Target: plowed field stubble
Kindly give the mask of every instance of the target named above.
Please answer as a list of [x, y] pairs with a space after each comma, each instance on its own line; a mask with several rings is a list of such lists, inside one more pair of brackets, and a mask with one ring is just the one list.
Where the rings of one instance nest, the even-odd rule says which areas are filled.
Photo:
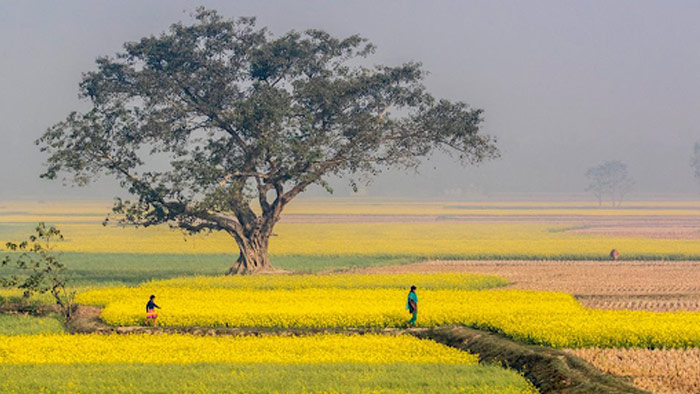
[[635, 385], [643, 389], [660, 394], [687, 394], [700, 392], [700, 349], [694, 348], [692, 349], [583, 349], [569, 350], [569, 352], [582, 358], [605, 372], [632, 379]]

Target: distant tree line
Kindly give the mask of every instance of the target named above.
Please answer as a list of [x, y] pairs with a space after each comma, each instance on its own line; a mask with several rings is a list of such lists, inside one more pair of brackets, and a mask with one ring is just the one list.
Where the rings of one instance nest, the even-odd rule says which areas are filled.
[[[586, 190], [592, 193], [596, 198], [600, 207], [602, 207], [604, 201], [610, 201], [612, 207], [620, 206], [626, 194], [632, 189], [634, 182], [628, 172], [626, 164], [616, 160], [612, 160], [603, 162], [597, 166], [589, 168], [586, 173], [589, 183]], [[695, 142], [693, 152], [690, 163], [695, 178], [700, 184], [700, 142]]]
[[610, 201], [612, 207], [616, 207], [620, 206], [625, 196], [632, 189], [634, 182], [628, 172], [626, 164], [616, 160], [606, 161], [597, 166], [589, 168], [586, 173], [589, 183], [585, 191], [590, 191], [597, 198], [598, 204], [602, 207], [604, 201]]
[[700, 183], [700, 142], [696, 142], [694, 146], [694, 150], [693, 155], [691, 159], [691, 167], [693, 168], [695, 177]]

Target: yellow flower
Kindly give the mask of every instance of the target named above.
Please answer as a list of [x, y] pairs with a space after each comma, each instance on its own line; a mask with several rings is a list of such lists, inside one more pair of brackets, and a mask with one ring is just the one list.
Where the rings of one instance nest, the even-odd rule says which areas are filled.
[[[144, 323], [143, 305], [149, 294], [157, 294], [159, 301], [159, 323], [166, 326], [255, 327], [393, 327], [404, 325], [409, 316], [405, 309], [407, 292], [400, 277], [385, 276], [365, 277], [348, 276], [346, 282], [342, 282], [343, 276], [278, 276], [264, 286], [259, 278], [195, 278], [146, 283], [136, 288], [121, 287], [95, 290], [78, 294], [78, 302], [106, 306], [101, 317], [112, 325], [136, 325]], [[418, 324], [424, 326], [462, 324], [500, 332], [522, 341], [559, 347], [681, 347], [700, 346], [700, 333], [697, 329], [700, 313], [589, 310], [581, 306], [570, 294], [552, 292], [506, 290], [463, 290], [459, 286], [469, 287], [470, 281], [457, 276], [423, 275], [424, 288], [419, 285], [419, 305]], [[373, 279], [377, 288], [366, 288]]]
[[380, 364], [409, 363], [476, 364], [478, 360], [477, 356], [427, 340], [422, 340], [409, 336], [361, 335], [324, 335], [289, 337], [285, 336], [212, 337], [185, 335], [92, 335], [43, 335], [0, 337], [0, 364], [64, 364], [87, 363], [143, 363], [166, 364], [221, 363], [270, 363], [293, 364], [362, 363]]

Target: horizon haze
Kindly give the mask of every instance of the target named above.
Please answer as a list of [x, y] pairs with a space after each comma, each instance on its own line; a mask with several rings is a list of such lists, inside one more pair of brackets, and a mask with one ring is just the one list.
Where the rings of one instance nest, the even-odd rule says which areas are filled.
[[[696, 77], [700, 62], [697, 40], [700, 36], [700, 3], [687, 1], [657, 2], [650, 1], [582, 2], [437, 1], [331, 2], [316, 0], [289, 2], [257, 1], [148, 1], [95, 2], [3, 1], [0, 5], [0, 120], [0, 165], [1, 199], [106, 199], [125, 194], [111, 178], [83, 188], [61, 186], [61, 182], [39, 179], [45, 157], [33, 143], [48, 127], [64, 119], [72, 111], [87, 107], [77, 96], [82, 73], [95, 69], [95, 58], [122, 51], [122, 43], [161, 33], [176, 21], [191, 22], [190, 12], [200, 5], [217, 10], [225, 17], [257, 16], [257, 25], [268, 27], [276, 36], [291, 30], [322, 29], [338, 37], [360, 34], [378, 47], [368, 63], [392, 65], [419, 60], [430, 73], [424, 84], [434, 96], [461, 101], [485, 110], [482, 131], [497, 137], [502, 158], [474, 167], [462, 167], [448, 156], [435, 156], [424, 162], [418, 173], [388, 170], [360, 191], [364, 196], [463, 199], [517, 198], [562, 198], [595, 199], [586, 193], [586, 170], [608, 159], [625, 162], [636, 185], [627, 199], [664, 198], [697, 200], [700, 188], [689, 165], [694, 145], [700, 138], [700, 78]], [[338, 196], [353, 195], [345, 180], [332, 180]], [[324, 196], [323, 191], [315, 187], [308, 196]]]

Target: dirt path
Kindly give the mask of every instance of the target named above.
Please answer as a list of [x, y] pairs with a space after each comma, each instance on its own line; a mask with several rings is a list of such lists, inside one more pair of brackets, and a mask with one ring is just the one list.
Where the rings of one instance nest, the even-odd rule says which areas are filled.
[[583, 305], [593, 308], [665, 311], [675, 311], [679, 310], [700, 311], [700, 262], [669, 262], [665, 261], [639, 262], [561, 261], [427, 261], [415, 264], [396, 266], [368, 268], [356, 271], [366, 273], [428, 273], [453, 272], [495, 274], [507, 279], [512, 283], [509, 288], [560, 291], [575, 295]]

